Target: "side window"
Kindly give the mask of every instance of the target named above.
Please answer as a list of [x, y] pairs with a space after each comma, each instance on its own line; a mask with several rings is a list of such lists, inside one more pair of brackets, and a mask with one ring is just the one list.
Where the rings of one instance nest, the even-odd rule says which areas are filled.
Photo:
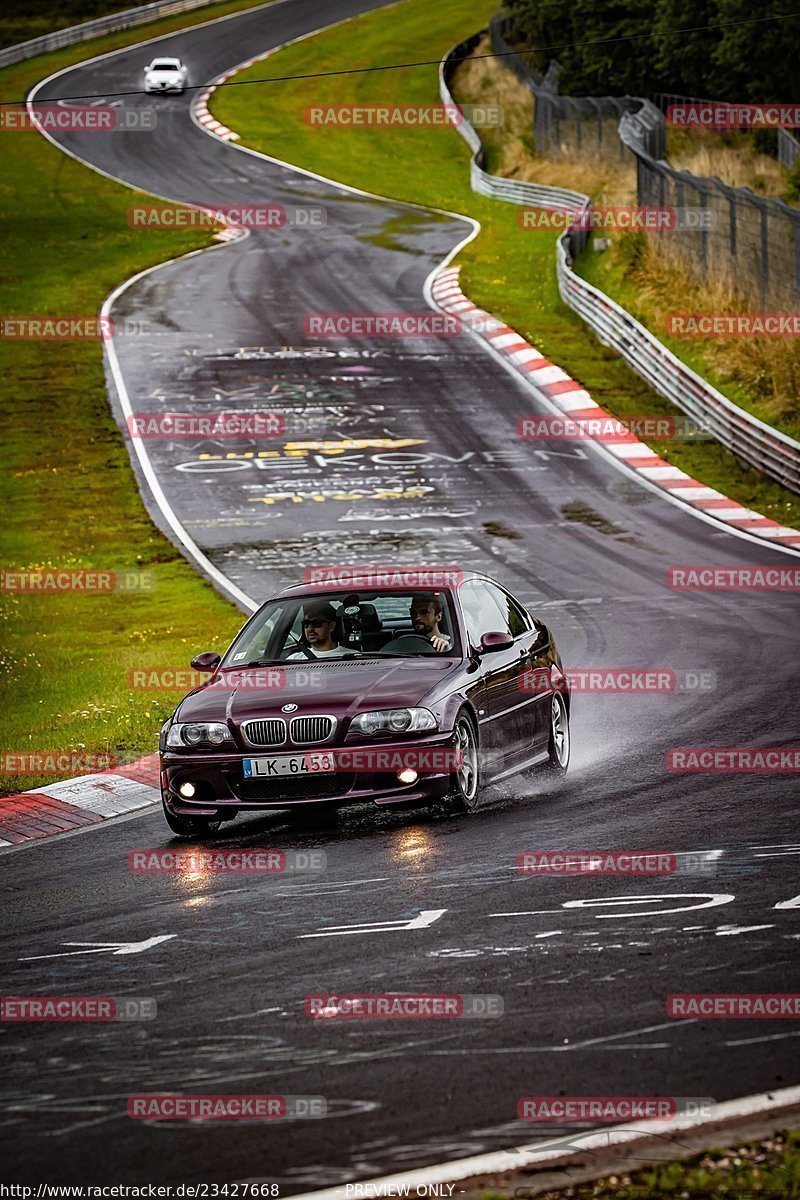
[[473, 580], [462, 584], [459, 593], [470, 640], [475, 647], [479, 646], [481, 638], [484, 634], [494, 631], [502, 631], [508, 627], [504, 617], [487, 586], [479, 581]]
[[511, 635], [515, 638], [529, 631], [531, 627], [530, 622], [518, 604], [506, 593], [500, 588], [487, 582], [486, 587], [496, 602], [504, 618], [504, 624], [503, 628], [507, 628]]

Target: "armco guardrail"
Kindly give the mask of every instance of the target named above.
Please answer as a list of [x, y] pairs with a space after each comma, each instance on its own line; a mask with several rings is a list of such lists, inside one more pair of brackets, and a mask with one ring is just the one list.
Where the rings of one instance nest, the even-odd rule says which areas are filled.
[[[588, 229], [575, 227], [559, 236], [555, 254], [560, 297], [592, 328], [602, 342], [612, 348], [658, 392], [701, 425], [735, 455], [793, 491], [800, 494], [800, 443], [743, 410], [678, 359], [667, 347], [617, 303], [572, 270], [573, 258], [589, 239]], [[490, 197], [523, 205], [581, 211], [592, 203], [589, 197], [571, 190], [499, 178], [482, 170], [482, 147], [479, 135], [462, 114], [457, 129], [473, 151], [471, 163], [471, 188]], [[455, 61], [468, 55], [483, 34], [478, 34], [453, 48], [440, 63], [440, 97], [445, 104], [459, 108], [448, 87]]]
[[[489, 197], [517, 204], [525, 204], [537, 207], [582, 210], [589, 202], [589, 198], [578, 192], [499, 177], [487, 173], [483, 168], [483, 147], [478, 133], [462, 114], [461, 121], [455, 126], [473, 152], [470, 165], [470, 179], [472, 190]], [[447, 84], [448, 63], [453, 57], [463, 58], [472, 51], [482, 35], [476, 34], [462, 42], [447, 55], [440, 65], [440, 94], [446, 104], [458, 107], [450, 94]]]
[[20, 62], [41, 54], [85, 41], [106, 33], [120, 31], [159, 18], [181, 13], [209, 5], [214, 0], [156, 0], [135, 9], [129, 9], [56, 31], [0, 50], [0, 68]]

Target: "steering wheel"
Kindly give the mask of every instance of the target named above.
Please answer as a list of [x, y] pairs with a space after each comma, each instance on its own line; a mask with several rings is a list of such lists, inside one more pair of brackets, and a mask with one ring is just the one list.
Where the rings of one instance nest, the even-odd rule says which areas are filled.
[[420, 653], [425, 646], [425, 653], [436, 654], [435, 649], [427, 637], [413, 633], [406, 633], [394, 639], [382, 647], [381, 651], [387, 653]]

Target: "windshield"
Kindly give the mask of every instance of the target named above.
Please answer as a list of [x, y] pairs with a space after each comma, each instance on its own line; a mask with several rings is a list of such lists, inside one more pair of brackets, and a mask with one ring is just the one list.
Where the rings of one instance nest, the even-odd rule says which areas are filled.
[[180, 69], [180, 62], [177, 60], [158, 60], [153, 63], [150, 69], [154, 71], [176, 71]]
[[360, 657], [384, 657], [461, 656], [460, 641], [450, 593], [446, 591], [428, 592], [362, 590], [358, 592], [319, 592], [268, 602], [240, 633], [223, 660], [222, 667], [238, 667], [269, 662]]

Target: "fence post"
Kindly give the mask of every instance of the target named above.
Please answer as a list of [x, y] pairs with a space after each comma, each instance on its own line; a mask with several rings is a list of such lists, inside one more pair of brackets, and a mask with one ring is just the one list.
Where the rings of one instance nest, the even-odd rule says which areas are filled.
[[762, 200], [759, 204], [760, 216], [760, 285], [762, 306], [766, 307], [767, 303], [769, 280], [769, 244], [768, 213], [767, 208]]
[[706, 217], [708, 205], [707, 202], [707, 190], [701, 187], [700, 191], [702, 215], [701, 226], [701, 260], [704, 277], [708, 274], [708, 232]]

